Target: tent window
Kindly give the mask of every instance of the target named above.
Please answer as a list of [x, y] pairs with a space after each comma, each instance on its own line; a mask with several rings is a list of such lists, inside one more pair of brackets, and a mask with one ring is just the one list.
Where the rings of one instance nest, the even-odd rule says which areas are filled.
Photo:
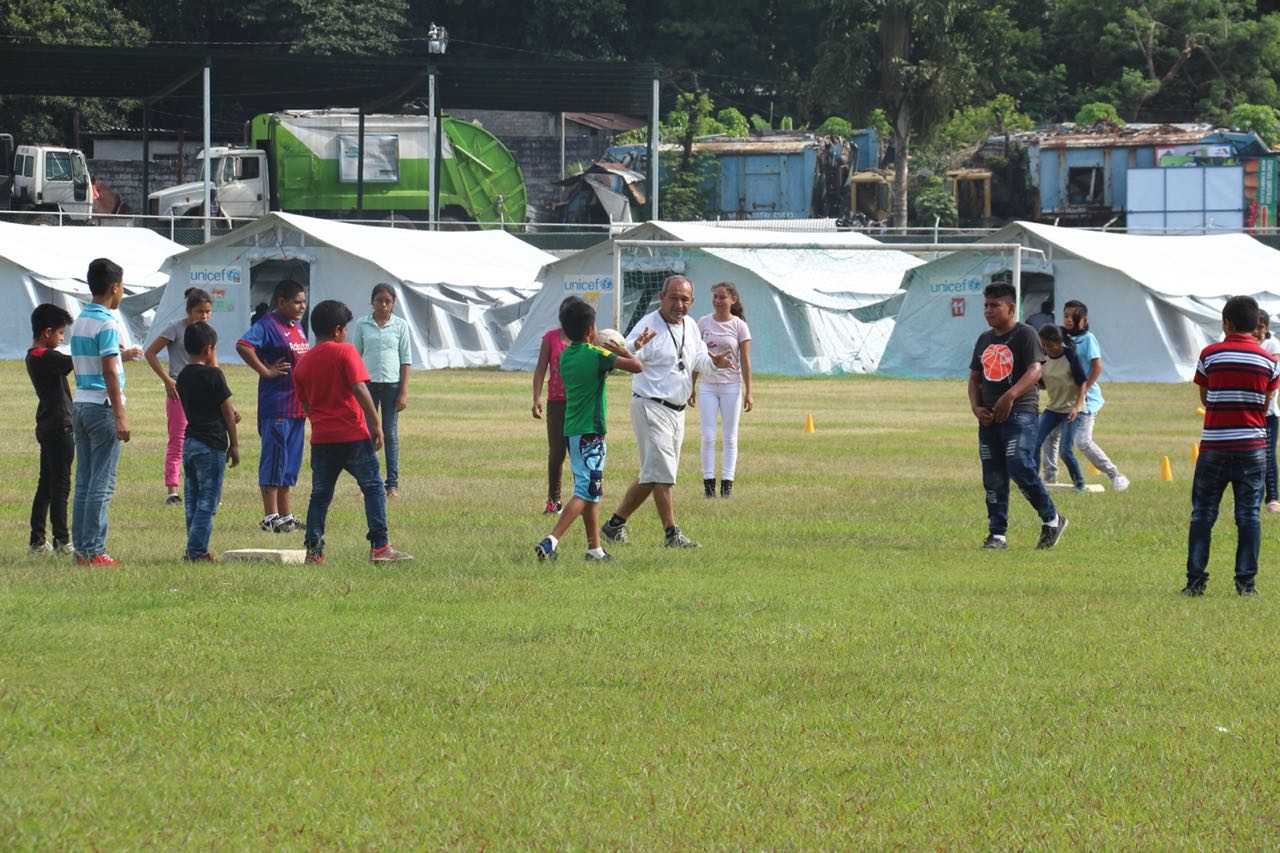
[[658, 295], [665, 280], [676, 272], [671, 270], [638, 270], [623, 272], [624, 289], [622, 313], [625, 319], [621, 332], [627, 336], [641, 318], [658, 307]]
[[1104, 193], [1105, 177], [1104, 170], [1101, 166], [1069, 168], [1068, 173], [1068, 199], [1070, 204], [1100, 205], [1104, 204]]

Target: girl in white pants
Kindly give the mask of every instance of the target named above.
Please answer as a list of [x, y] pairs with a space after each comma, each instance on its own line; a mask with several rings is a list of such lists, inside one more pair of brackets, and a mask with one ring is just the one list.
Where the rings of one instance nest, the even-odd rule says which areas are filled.
[[[703, 316], [697, 323], [710, 354], [731, 353], [731, 366], [702, 377], [701, 434], [701, 458], [705, 498], [715, 498], [715, 454], [717, 414], [723, 430], [720, 494], [722, 498], [731, 498], [736, 467], [739, 419], [741, 411], [751, 411], [753, 406], [751, 369], [749, 353], [750, 332], [745, 320], [745, 313], [736, 287], [731, 282], [721, 282], [712, 288], [713, 313]], [[698, 373], [694, 372], [694, 389], [688, 405], [697, 406]]]

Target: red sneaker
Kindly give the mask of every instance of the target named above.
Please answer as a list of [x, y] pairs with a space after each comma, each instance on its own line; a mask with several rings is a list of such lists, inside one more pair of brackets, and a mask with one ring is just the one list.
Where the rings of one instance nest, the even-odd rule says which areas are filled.
[[370, 560], [375, 563], [380, 562], [404, 561], [414, 559], [411, 555], [398, 551], [389, 544], [378, 548], [373, 548], [370, 552]]
[[112, 558], [106, 553], [96, 555], [89, 559], [87, 565], [91, 567], [118, 567], [119, 563]]

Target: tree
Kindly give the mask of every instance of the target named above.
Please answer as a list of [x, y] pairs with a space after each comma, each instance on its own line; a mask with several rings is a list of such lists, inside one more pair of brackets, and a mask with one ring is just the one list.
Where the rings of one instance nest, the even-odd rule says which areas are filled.
[[1228, 114], [1226, 122], [1229, 126], [1241, 131], [1251, 131], [1257, 134], [1268, 147], [1274, 148], [1280, 139], [1280, 111], [1270, 106], [1242, 103], [1236, 105]]
[[1092, 126], [1100, 121], [1105, 121], [1119, 125], [1126, 124], [1120, 117], [1117, 110], [1113, 104], [1102, 102], [1092, 102], [1082, 106], [1077, 112], [1073, 120], [1077, 125]]
[[[140, 46], [148, 36], [145, 28], [116, 9], [106, 0], [11, 0], [0, 6], [0, 31], [20, 39], [28, 39], [44, 44], [92, 44], [108, 46]], [[0, 97], [0, 113], [5, 116], [4, 131], [13, 134], [18, 142], [69, 144], [73, 142], [73, 125], [78, 121], [87, 127], [101, 127], [125, 123], [131, 105], [107, 99], [77, 99], [61, 97]]]

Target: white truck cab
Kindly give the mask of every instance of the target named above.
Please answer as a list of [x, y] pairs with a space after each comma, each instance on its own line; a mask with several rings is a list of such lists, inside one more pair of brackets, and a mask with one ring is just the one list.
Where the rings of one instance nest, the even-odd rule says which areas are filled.
[[197, 181], [168, 188], [151, 193], [148, 199], [148, 214], [163, 216], [201, 216], [203, 207], [203, 190], [206, 164], [211, 167], [211, 214], [232, 219], [245, 219], [259, 217], [269, 212], [268, 170], [265, 151], [235, 147], [212, 147], [212, 156], [206, 160], [203, 152], [198, 155], [199, 173]]
[[44, 145], [21, 145], [16, 148], [10, 198], [10, 206], [12, 210], [62, 212], [78, 219], [91, 218], [93, 202], [93, 189], [84, 154], [80, 150]]

